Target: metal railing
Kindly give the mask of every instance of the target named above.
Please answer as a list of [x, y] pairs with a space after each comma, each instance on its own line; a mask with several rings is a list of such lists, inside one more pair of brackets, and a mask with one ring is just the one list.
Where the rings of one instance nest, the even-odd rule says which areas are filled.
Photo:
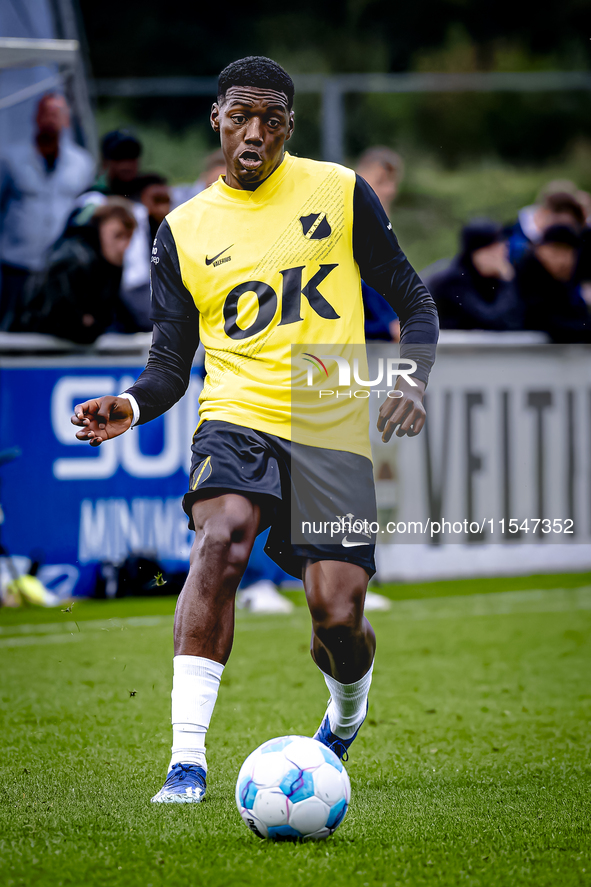
[[[344, 98], [349, 93], [372, 93], [487, 92], [497, 91], [528, 92], [591, 90], [591, 71], [540, 71], [534, 72], [413, 73], [382, 74], [370, 73], [330, 75], [316, 74], [294, 75], [296, 93], [319, 93], [321, 97], [321, 113], [320, 117], [322, 152], [324, 159], [342, 163], [345, 156], [345, 115]], [[96, 79], [92, 85], [94, 96], [111, 97], [205, 96], [215, 100], [217, 85], [217, 77], [161, 77]]]

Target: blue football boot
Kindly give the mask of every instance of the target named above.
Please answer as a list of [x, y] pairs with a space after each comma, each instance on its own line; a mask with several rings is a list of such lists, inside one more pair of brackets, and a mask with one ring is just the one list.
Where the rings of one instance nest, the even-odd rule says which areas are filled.
[[367, 715], [368, 708], [366, 706], [366, 712], [363, 720], [353, 735], [347, 739], [343, 739], [334, 734], [331, 730], [328, 714], [325, 714], [320, 726], [316, 732], [313, 738], [325, 745], [335, 753], [338, 758], [346, 762], [348, 759], [348, 749], [356, 738], [361, 727]]
[[206, 773], [204, 769], [192, 764], [177, 763], [173, 765], [167, 776], [164, 786], [150, 801], [157, 803], [196, 803], [204, 800], [206, 789]]

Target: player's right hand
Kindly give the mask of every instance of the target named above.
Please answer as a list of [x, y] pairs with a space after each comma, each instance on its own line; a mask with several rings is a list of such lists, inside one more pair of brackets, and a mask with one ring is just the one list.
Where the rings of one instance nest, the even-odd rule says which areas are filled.
[[96, 447], [106, 440], [119, 436], [130, 428], [133, 420], [133, 412], [130, 401], [126, 398], [111, 396], [105, 396], [87, 401], [74, 407], [74, 414], [71, 418], [72, 424], [82, 429], [75, 434], [79, 440], [88, 441], [92, 447]]

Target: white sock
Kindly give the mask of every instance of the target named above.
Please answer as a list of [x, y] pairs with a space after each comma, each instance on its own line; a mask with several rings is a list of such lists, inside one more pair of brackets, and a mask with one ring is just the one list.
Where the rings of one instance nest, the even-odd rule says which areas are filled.
[[224, 667], [221, 663], [206, 658], [187, 655], [176, 655], [173, 660], [172, 718], [173, 736], [172, 755], [168, 770], [176, 763], [194, 764], [207, 770], [205, 755], [205, 735], [209, 726], [215, 704]]
[[347, 684], [340, 683], [330, 676], [323, 672], [323, 675], [331, 696], [327, 711], [331, 730], [334, 734], [342, 739], [349, 739], [358, 729], [366, 714], [367, 700], [372, 678], [373, 662], [368, 671], [358, 682]]

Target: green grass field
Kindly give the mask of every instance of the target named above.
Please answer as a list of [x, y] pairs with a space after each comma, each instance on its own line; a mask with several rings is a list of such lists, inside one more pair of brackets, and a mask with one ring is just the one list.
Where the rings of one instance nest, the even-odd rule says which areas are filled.
[[336, 885], [498, 885], [502, 887], [591, 884], [590, 828], [591, 574], [409, 585], [382, 588], [393, 599], [392, 610], [372, 617], [379, 641], [369, 717], [346, 765], [352, 781], [352, 806], [335, 836], [318, 844], [274, 844], [256, 839], [239, 819], [233, 796], [236, 776], [244, 757], [264, 739], [288, 733], [313, 733], [325, 709], [327, 690], [308, 654], [309, 626], [304, 606], [283, 617], [239, 615], [234, 652], [226, 669], [210, 732], [208, 798], [204, 804], [183, 807], [151, 805], [148, 798], [161, 786], [169, 756], [172, 598], [78, 603], [72, 611], [0, 611], [0, 731], [2, 746], [0, 793], [0, 885], [123, 885], [134, 887], [165, 885]]

